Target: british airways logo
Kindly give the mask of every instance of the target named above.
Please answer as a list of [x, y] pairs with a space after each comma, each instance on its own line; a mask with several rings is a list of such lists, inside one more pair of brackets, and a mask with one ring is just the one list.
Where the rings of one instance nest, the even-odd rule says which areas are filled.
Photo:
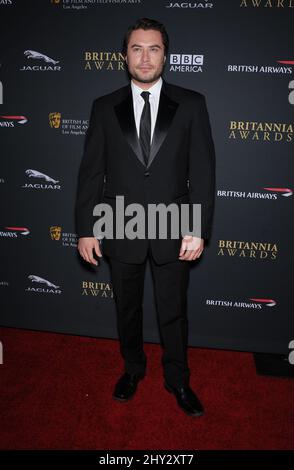
[[27, 236], [30, 232], [28, 228], [26, 227], [8, 226], [9, 227], [5, 227], [4, 230], [0, 231], [0, 237], [13, 238], [18, 238], [20, 234], [21, 235]]
[[274, 299], [270, 298], [258, 298], [254, 297], [247, 300], [240, 301], [228, 299], [221, 299], [223, 300], [215, 299], [206, 299], [205, 304], [210, 307], [216, 307], [237, 308], [241, 308], [259, 310], [263, 309], [265, 307], [273, 307], [277, 305], [277, 303]]
[[25, 116], [21, 115], [0, 115], [0, 127], [15, 127], [15, 123], [18, 124], [25, 124], [29, 121], [28, 120]]

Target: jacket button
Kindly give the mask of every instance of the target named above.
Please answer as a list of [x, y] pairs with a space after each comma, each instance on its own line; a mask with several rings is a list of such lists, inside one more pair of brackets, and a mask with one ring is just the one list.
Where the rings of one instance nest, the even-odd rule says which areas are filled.
[[149, 171], [145, 171], [144, 176], [146, 177], [150, 175]]

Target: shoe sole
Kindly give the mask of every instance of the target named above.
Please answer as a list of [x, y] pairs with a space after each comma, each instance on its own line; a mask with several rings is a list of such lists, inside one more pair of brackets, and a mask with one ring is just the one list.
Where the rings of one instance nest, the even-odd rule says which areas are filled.
[[[199, 412], [191, 413], [186, 410], [185, 410], [180, 406], [178, 407], [187, 415], [193, 417], [199, 417], [203, 416], [204, 412], [205, 411]], [[171, 388], [165, 383], [164, 382], [164, 386], [167, 391], [172, 394], [174, 394]]]

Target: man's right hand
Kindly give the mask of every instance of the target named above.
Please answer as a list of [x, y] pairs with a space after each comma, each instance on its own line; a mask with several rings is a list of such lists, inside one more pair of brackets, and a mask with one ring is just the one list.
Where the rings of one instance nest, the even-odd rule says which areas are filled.
[[78, 243], [78, 247], [77, 247], [80, 255], [84, 260], [92, 264], [97, 266], [98, 262], [94, 259], [93, 254], [93, 249], [97, 256], [102, 257], [99, 242], [95, 237], [80, 237]]

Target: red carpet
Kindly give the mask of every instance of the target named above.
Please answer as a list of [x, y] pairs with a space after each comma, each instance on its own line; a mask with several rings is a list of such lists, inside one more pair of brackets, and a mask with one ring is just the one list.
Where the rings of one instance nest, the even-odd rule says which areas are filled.
[[189, 348], [189, 362], [192, 373], [191, 384], [205, 405], [206, 413], [201, 419], [187, 416], [178, 408], [174, 397], [164, 390], [162, 383], [162, 372], [160, 362], [161, 350], [158, 345], [145, 344], [145, 349], [148, 359], [147, 377], [140, 383], [135, 397], [128, 403], [117, 403], [111, 397], [114, 384], [122, 371], [118, 341], [104, 340], [4, 328], [0, 328], [0, 338], [4, 351], [4, 364], [0, 365], [1, 383], [0, 414], [1, 418], [0, 449], [214, 449], [293, 449], [294, 435], [294, 381], [290, 379], [270, 378], [256, 375], [252, 354], [224, 351]]

